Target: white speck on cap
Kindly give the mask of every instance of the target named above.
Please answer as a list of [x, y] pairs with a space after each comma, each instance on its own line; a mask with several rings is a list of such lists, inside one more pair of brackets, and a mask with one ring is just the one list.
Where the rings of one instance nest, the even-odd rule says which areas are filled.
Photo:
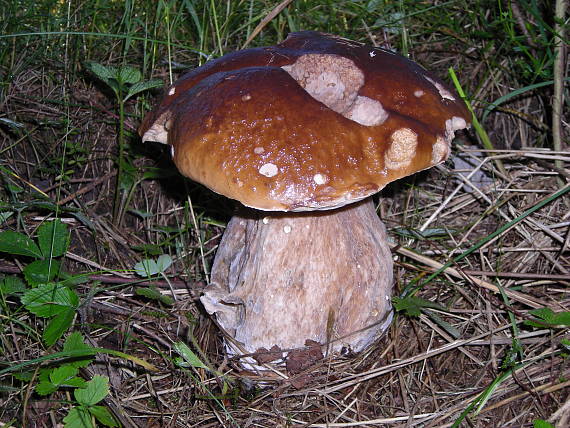
[[259, 173], [267, 177], [272, 177], [278, 174], [278, 170], [277, 166], [271, 163], [266, 163], [259, 168]]
[[291, 226], [287, 225], [283, 227], [284, 234], [285, 232], [286, 234], [290, 233], [292, 229]]
[[250, 98], [252, 98], [250, 94], [246, 94], [242, 96], [242, 101], [248, 101], [252, 99]]
[[173, 95], [175, 94], [176, 90], [177, 89], [173, 86], [174, 87], [171, 87], [168, 93], [168, 95], [172, 96]]
[[262, 147], [255, 147], [254, 149], [254, 153], [257, 154], [261, 154], [265, 152], [264, 148]]
[[424, 76], [426, 80], [428, 80], [438, 91], [442, 99], [448, 99], [452, 101], [455, 101], [455, 97], [442, 85], [426, 76]]
[[313, 179], [316, 184], [321, 185], [326, 183], [327, 182], [327, 178], [326, 176], [319, 173], [318, 173], [314, 175]]
[[262, 219], [263, 224], [268, 224], [269, 222], [269, 216], [268, 218], [267, 216]]
[[418, 90], [414, 91], [414, 96], [418, 97], [418, 98], [423, 96], [426, 93], [422, 90]]
[[377, 54], [373, 51], [370, 51], [369, 54], [370, 57], [375, 57], [376, 55]]

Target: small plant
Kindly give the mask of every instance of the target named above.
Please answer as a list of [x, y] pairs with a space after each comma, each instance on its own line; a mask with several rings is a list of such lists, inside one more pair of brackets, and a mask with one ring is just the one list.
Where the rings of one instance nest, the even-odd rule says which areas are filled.
[[[167, 282], [168, 280], [164, 272], [172, 265], [173, 261], [171, 257], [166, 254], [162, 254], [156, 259], [145, 259], [135, 264], [134, 269], [136, 274], [145, 278], [150, 278], [156, 275], [161, 275]], [[150, 287], [138, 287], [136, 290], [136, 294], [154, 300], [158, 301], [165, 305], [171, 305], [174, 303], [173, 299], [169, 296], [161, 294], [159, 290], [152, 286]]]
[[109, 394], [109, 381], [106, 376], [96, 375], [90, 381], [85, 382], [84, 388], [77, 388], [73, 391], [76, 404], [70, 411], [67, 416], [63, 419], [66, 428], [94, 428], [93, 417], [102, 425], [110, 427], [115, 427], [119, 426], [117, 422], [107, 408], [97, 404]]
[[65, 254], [69, 245], [70, 235], [67, 226], [58, 219], [43, 223], [38, 229], [36, 242], [21, 232], [8, 231], [0, 232], [0, 252], [27, 257], [34, 259], [23, 268], [25, 282], [17, 277], [5, 277], [0, 282], [0, 294], [5, 296], [14, 295], [21, 295], [20, 300], [27, 310], [39, 317], [49, 319], [43, 330], [42, 336], [46, 345], [51, 346], [68, 330], [72, 323], [79, 304], [79, 297], [69, 286], [82, 280], [81, 277], [72, 277], [61, 270], [61, 263], [59, 259]]
[[119, 127], [118, 146], [119, 150], [117, 164], [118, 168], [117, 181], [113, 206], [113, 221], [115, 225], [120, 224], [126, 207], [124, 195], [129, 186], [128, 170], [134, 168], [127, 163], [126, 155], [125, 118], [125, 103], [132, 97], [150, 89], [162, 86], [162, 81], [157, 79], [147, 80], [142, 80], [142, 74], [138, 69], [128, 66], [110, 67], [94, 62], [90, 62], [85, 65], [95, 76], [103, 82], [113, 91], [119, 110]]

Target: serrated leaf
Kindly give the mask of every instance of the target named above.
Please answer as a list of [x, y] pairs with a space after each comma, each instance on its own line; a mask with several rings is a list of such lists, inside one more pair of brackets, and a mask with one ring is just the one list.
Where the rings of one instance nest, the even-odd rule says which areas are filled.
[[68, 307], [64, 307], [64, 310], [51, 319], [46, 326], [42, 335], [45, 343], [49, 346], [53, 345], [71, 326], [75, 315], [75, 308]]
[[93, 74], [106, 83], [108, 83], [111, 79], [115, 79], [117, 76], [117, 72], [115, 68], [111, 67], [107, 67], [101, 64], [94, 62], [87, 62], [86, 66]]
[[44, 396], [51, 394], [56, 391], [58, 387], [48, 380], [43, 380], [38, 383], [34, 389], [36, 393], [37, 393]]
[[54, 384], [59, 385], [64, 384], [68, 380], [76, 376], [78, 372], [78, 369], [68, 364], [55, 368], [52, 370], [49, 376], [49, 380]]
[[70, 240], [70, 235], [67, 226], [58, 219], [52, 221], [43, 223], [38, 229], [38, 244], [44, 258], [64, 256], [68, 248]]
[[58, 259], [48, 259], [46, 260], [36, 260], [25, 266], [23, 270], [24, 276], [29, 285], [35, 286], [47, 283], [53, 280], [58, 275], [61, 265]]
[[15, 276], [9, 276], [0, 279], [0, 295], [5, 297], [16, 294], [26, 292], [26, 287], [23, 281], [19, 278]]
[[16, 372], [12, 373], [12, 376], [17, 379], [21, 381], [25, 381], [28, 382], [32, 380], [32, 379], [35, 375], [35, 373], [30, 371], [23, 371], [21, 372]]
[[73, 407], [69, 412], [64, 418], [63, 421], [65, 423], [64, 428], [94, 428], [91, 417], [91, 415], [87, 409], [83, 407]]
[[187, 345], [182, 342], [177, 342], [173, 345], [175, 350], [182, 358], [176, 359], [177, 364], [182, 367], [188, 367], [201, 368], [209, 370], [209, 369], [199, 358]]
[[128, 90], [127, 94], [124, 99], [125, 102], [131, 97], [137, 94], [153, 88], [161, 87], [163, 84], [162, 80], [155, 79], [134, 83]]
[[141, 72], [137, 69], [133, 67], [129, 66], [121, 66], [118, 71], [117, 80], [122, 84], [131, 84], [129, 85], [135, 84], [141, 80], [142, 76]]
[[51, 283], [45, 284], [33, 289], [27, 290], [21, 298], [21, 302], [25, 305], [26, 309], [38, 316], [43, 317], [51, 317], [63, 312], [68, 308], [74, 310], [78, 307], [79, 300], [75, 292], [60, 284]]
[[[89, 345], [84, 343], [81, 333], [77, 332], [72, 332], [66, 339], [63, 346], [63, 352], [69, 352], [79, 350], [85, 350], [94, 349]], [[89, 357], [85, 357], [80, 359], [69, 362], [68, 364], [78, 368], [85, 367], [89, 365], [93, 358]]]
[[30, 256], [36, 258], [41, 258], [42, 254], [39, 248], [34, 241], [24, 234], [12, 231], [0, 232], [0, 251], [14, 255]]
[[109, 391], [109, 380], [107, 376], [95, 375], [91, 380], [87, 382], [85, 388], [77, 389], [74, 391], [74, 395], [77, 402], [85, 406], [92, 406], [98, 403], [108, 395]]
[[96, 418], [98, 422], [106, 426], [111, 427], [118, 427], [119, 425], [113, 416], [106, 407], [100, 406], [89, 406], [89, 412]]

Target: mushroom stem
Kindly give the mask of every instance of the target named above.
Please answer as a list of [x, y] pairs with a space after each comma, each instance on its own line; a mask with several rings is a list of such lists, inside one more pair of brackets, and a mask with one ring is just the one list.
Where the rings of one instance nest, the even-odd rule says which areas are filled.
[[363, 349], [388, 328], [392, 317], [391, 301], [393, 261], [386, 239], [385, 227], [377, 215], [371, 197], [363, 201], [334, 210], [305, 213], [273, 213], [244, 209], [230, 220], [221, 242], [213, 265], [211, 282], [201, 300], [209, 314], [215, 314], [220, 325], [241, 344], [245, 352], [254, 353], [262, 348], [271, 349], [275, 344], [282, 350], [303, 347], [307, 338], [326, 346], [334, 353], [344, 348], [357, 352]]

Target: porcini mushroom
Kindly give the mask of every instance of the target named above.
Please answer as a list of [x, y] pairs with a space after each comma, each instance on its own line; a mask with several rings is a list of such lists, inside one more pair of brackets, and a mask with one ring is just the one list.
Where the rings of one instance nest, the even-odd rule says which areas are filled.
[[302, 347], [307, 339], [326, 345], [335, 353], [344, 347], [359, 352], [387, 329], [391, 320], [392, 260], [384, 226], [375, 211], [371, 197], [390, 182], [443, 162], [448, 156], [455, 130], [467, 127], [469, 115], [463, 103], [442, 81], [415, 63], [395, 53], [322, 33], [307, 31], [290, 34], [280, 45], [233, 52], [184, 75], [170, 87], [161, 103], [145, 117], [140, 129], [143, 141], [157, 141], [171, 145], [175, 164], [181, 173], [223, 195], [241, 202], [245, 206], [229, 221], [213, 264], [211, 282], [201, 298], [204, 307], [240, 345], [233, 353], [254, 353], [261, 349], [288, 349]]

